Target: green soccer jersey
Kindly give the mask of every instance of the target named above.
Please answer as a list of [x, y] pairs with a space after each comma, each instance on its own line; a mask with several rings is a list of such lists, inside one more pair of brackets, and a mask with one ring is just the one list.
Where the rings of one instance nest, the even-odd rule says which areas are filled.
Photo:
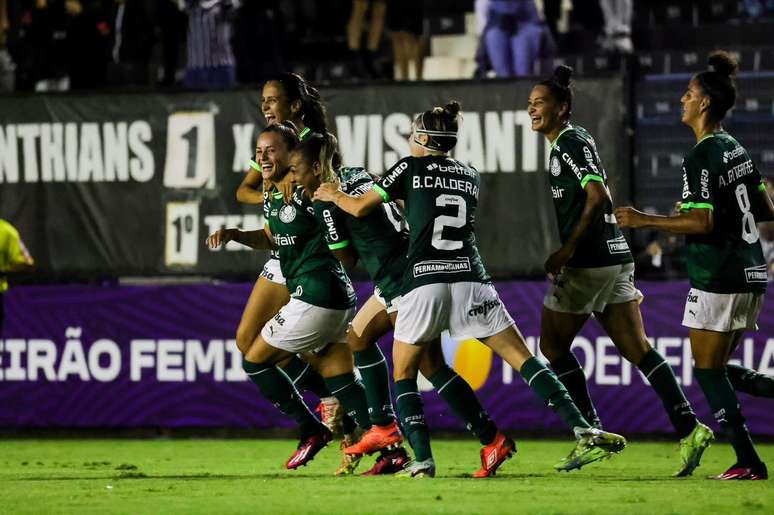
[[346, 309], [354, 306], [356, 302], [354, 290], [348, 277], [338, 261], [327, 248], [322, 229], [316, 219], [311, 201], [305, 195], [302, 187], [295, 190], [291, 202], [285, 203], [282, 194], [274, 190], [264, 195], [264, 216], [273, 236], [274, 242], [278, 249], [281, 270], [286, 279], [288, 289], [292, 297], [316, 306], [333, 309]]
[[549, 161], [549, 177], [561, 241], [565, 244], [580, 219], [585, 206], [587, 195], [585, 188], [590, 181], [595, 181], [603, 184], [608, 193], [608, 198], [604, 210], [597, 219], [592, 222], [583, 236], [573, 256], [566, 264], [571, 267], [590, 268], [610, 266], [633, 261], [629, 246], [618, 226], [612, 213], [613, 208], [607, 184], [607, 176], [600, 159], [594, 140], [586, 130], [579, 126], [568, 126], [558, 136], [551, 146]]
[[[385, 300], [390, 301], [401, 294], [402, 279], [406, 266], [406, 254], [408, 247], [408, 238], [401, 232], [399, 216], [393, 203], [389, 203], [361, 218], [354, 217], [339, 209], [332, 203], [314, 202], [315, 212], [319, 222], [325, 227], [326, 242], [331, 250], [349, 247], [354, 249], [364, 267]], [[342, 168], [339, 173], [342, 191], [351, 195], [358, 196], [372, 189], [374, 183], [370, 175], [363, 168]]]
[[410, 232], [407, 266], [403, 278], [403, 294], [422, 285], [440, 283], [473, 282], [485, 283], [490, 281], [478, 251], [474, 231], [475, 215], [478, 201], [480, 182], [479, 174], [475, 169], [446, 156], [406, 157], [394, 165], [374, 187], [386, 203], [395, 199], [405, 199], [405, 213]]
[[760, 173], [747, 152], [735, 139], [725, 132], [718, 132], [701, 139], [683, 160], [683, 175], [682, 210], [701, 209], [711, 209], [713, 213], [713, 231], [707, 235], [687, 235], [687, 267], [691, 285], [698, 289], [715, 293], [766, 292], [767, 269], [760, 242], [758, 229], [751, 209], [754, 196], [758, 195], [757, 190], [764, 187]]

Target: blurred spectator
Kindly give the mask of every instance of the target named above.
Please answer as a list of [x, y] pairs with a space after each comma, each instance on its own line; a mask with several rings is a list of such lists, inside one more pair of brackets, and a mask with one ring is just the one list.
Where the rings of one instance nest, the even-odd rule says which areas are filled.
[[[357, 74], [363, 77], [369, 77], [373, 78], [380, 77], [381, 73], [375, 65], [384, 30], [387, 7], [387, 0], [353, 0], [351, 13], [347, 28], [347, 39], [348, 47], [354, 55], [355, 62], [358, 66]], [[367, 32], [366, 48], [362, 51], [362, 41], [366, 17], [370, 10], [370, 19]]]
[[546, 25], [540, 16], [533, 0], [490, 0], [486, 13], [487, 22], [484, 37], [487, 54], [497, 77], [527, 76], [532, 74], [535, 61], [540, 57], [544, 57], [553, 51], [554, 44]]
[[387, 25], [392, 41], [396, 80], [410, 80], [409, 66], [413, 65], [415, 73], [414, 80], [421, 80], [423, 75], [423, 60], [426, 52], [427, 40], [424, 29], [424, 10], [422, 0], [392, 0], [387, 11]]
[[160, 78], [162, 86], [172, 86], [176, 81], [176, 76], [179, 68], [178, 64], [182, 62], [184, 58], [183, 46], [187, 24], [187, 16], [178, 9], [175, 1], [163, 1], [157, 0], [157, 30], [162, 47], [162, 74]]
[[68, 29], [74, 12], [80, 6], [75, 2], [60, 0], [20, 0], [14, 7], [14, 12], [10, 14], [10, 29], [7, 42], [9, 51], [16, 65], [16, 89], [24, 91], [60, 91], [69, 89], [68, 67], [69, 63], [69, 54], [67, 42]]
[[486, 78], [492, 67], [486, 49], [486, 44], [484, 39], [485, 29], [487, 25], [488, 15], [489, 0], [475, 0], [474, 7], [476, 18], [476, 34], [478, 38], [478, 42], [476, 52], [474, 57], [476, 65], [476, 69], [474, 72], [474, 77], [479, 78]]
[[154, 81], [151, 72], [152, 57], [153, 49], [157, 41], [156, 29], [157, 17], [157, 2], [153, 0], [114, 0], [116, 4], [113, 27], [114, 37], [111, 52], [111, 59], [110, 82], [116, 85], [151, 85]]
[[287, 70], [283, 54], [285, 21], [277, 0], [243, 0], [242, 5], [237, 11], [234, 22], [234, 28], [233, 49], [236, 61], [236, 76], [239, 82], [245, 84], [258, 84]]
[[15, 65], [6, 47], [6, 43], [9, 24], [7, 4], [6, 0], [0, 0], [0, 93], [14, 90], [14, 75]]
[[633, 52], [633, 46], [631, 38], [631, 29], [633, 9], [633, 0], [600, 0], [600, 4], [604, 17], [604, 39], [602, 45], [604, 50], [615, 53], [630, 54]]
[[6, 275], [10, 273], [21, 272], [31, 270], [34, 266], [34, 261], [21, 239], [18, 232], [11, 224], [4, 220], [0, 219], [0, 334], [2, 333], [2, 329], [4, 318], [4, 294], [8, 289], [8, 283]]
[[774, 0], [744, 0], [745, 9], [748, 15], [753, 18], [766, 17], [774, 16]]
[[683, 268], [684, 270], [682, 251], [683, 245], [681, 237], [671, 234], [654, 232], [650, 237], [650, 241], [643, 250], [634, 256], [637, 277], [643, 279], [670, 280], [684, 277]]
[[68, 0], [65, 4], [70, 20], [67, 34], [70, 59], [68, 68], [70, 89], [95, 89], [104, 87], [107, 83], [107, 68], [110, 57], [112, 34], [111, 21], [108, 15], [108, 11], [103, 8], [102, 0], [86, 0], [80, 1]]
[[227, 89], [235, 85], [235, 59], [231, 48], [232, 18], [235, 8], [239, 6], [239, 0], [179, 0], [179, 7], [188, 14], [187, 58], [184, 84], [187, 88], [204, 90]]

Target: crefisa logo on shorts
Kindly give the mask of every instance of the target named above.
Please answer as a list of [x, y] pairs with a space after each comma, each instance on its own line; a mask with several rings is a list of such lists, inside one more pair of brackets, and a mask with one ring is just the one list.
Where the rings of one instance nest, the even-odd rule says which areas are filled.
[[555, 156], [551, 159], [550, 170], [550, 171], [553, 176], [559, 176], [561, 173], [561, 165], [559, 160], [557, 156]]
[[499, 306], [499, 302], [492, 300], [486, 300], [483, 304], [475, 305], [468, 311], [468, 315], [472, 317], [475, 316], [486, 315], [488, 312], [498, 307]]
[[296, 209], [293, 205], [289, 204], [284, 204], [279, 210], [279, 219], [284, 223], [291, 223], [296, 217]]
[[698, 301], [698, 295], [696, 294], [689, 293], [687, 297], [687, 302], [692, 303], [697, 303]]

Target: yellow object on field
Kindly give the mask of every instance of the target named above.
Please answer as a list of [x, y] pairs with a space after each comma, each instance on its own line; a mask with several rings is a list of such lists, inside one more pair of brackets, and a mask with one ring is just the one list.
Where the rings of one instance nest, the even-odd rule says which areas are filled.
[[465, 379], [474, 390], [476, 390], [483, 386], [489, 375], [492, 364], [492, 350], [476, 339], [470, 339], [460, 342], [455, 354], [453, 367], [457, 373]]

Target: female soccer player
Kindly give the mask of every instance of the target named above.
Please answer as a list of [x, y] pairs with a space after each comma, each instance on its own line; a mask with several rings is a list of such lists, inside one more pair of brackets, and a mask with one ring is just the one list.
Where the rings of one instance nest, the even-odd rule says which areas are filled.
[[436, 107], [416, 117], [409, 140], [412, 156], [399, 160], [373, 189], [359, 196], [347, 195], [332, 184], [322, 184], [315, 193], [315, 199], [333, 202], [341, 209], [357, 217], [366, 215], [381, 204], [396, 199], [404, 199], [410, 234], [408, 260], [403, 280], [403, 295], [399, 304], [393, 349], [394, 373], [398, 414], [415, 454], [415, 461], [405, 469], [410, 476], [434, 476], [435, 470], [422, 404], [416, 381], [419, 364], [426, 345], [447, 329], [455, 340], [477, 338], [490, 347], [523, 376], [529, 385], [574, 431], [578, 440], [575, 450], [556, 468], [570, 470], [622, 450], [625, 445], [624, 437], [593, 428], [583, 417], [553, 373], [531, 354], [513, 320], [505, 309], [485, 269], [477, 248], [473, 229], [479, 190], [479, 176], [476, 170], [451, 158], [448, 154], [456, 144], [460, 106], [456, 101], [442, 107]]
[[754, 328], [761, 309], [767, 281], [767, 273], [756, 222], [774, 220], [774, 207], [763, 186], [760, 173], [743, 146], [722, 128], [722, 121], [736, 100], [735, 74], [738, 62], [729, 54], [720, 50], [709, 57], [710, 69], [696, 74], [690, 81], [681, 99], [682, 111], [681, 121], [693, 130], [697, 143], [684, 157], [682, 198], [679, 214], [667, 216], [649, 215], [628, 207], [616, 208], [615, 214], [621, 226], [635, 228], [647, 227], [686, 235], [688, 273], [691, 284], [687, 299], [682, 324], [688, 328], [695, 365], [695, 375], [719, 424], [729, 439], [736, 453], [736, 463], [715, 478], [723, 480], [767, 479], [767, 470], [757, 453], [744, 422], [737, 397], [727, 375], [727, 362], [745, 330]]
[[[396, 223], [391, 202], [361, 218], [356, 218], [326, 202], [314, 202], [315, 212], [325, 231], [329, 247], [345, 266], [352, 266], [358, 257], [376, 285], [374, 293], [355, 316], [348, 333], [348, 342], [365, 387], [373, 426], [356, 445], [346, 448], [343, 452], [360, 455], [385, 448], [398, 442], [399, 429], [395, 419], [389, 394], [389, 372], [386, 361], [377, 344], [377, 340], [393, 329], [397, 318], [402, 279], [407, 263], [408, 239]], [[481, 452], [482, 468], [475, 473], [475, 477], [493, 476], [498, 468], [515, 450], [511, 441], [499, 431], [479, 402], [470, 386], [444, 362], [440, 339], [435, 339], [427, 345], [419, 366], [420, 372], [430, 380], [441, 396], [479, 439], [484, 447]], [[291, 168], [298, 183], [312, 193], [324, 182], [332, 182], [339, 176], [342, 191], [356, 195], [372, 190], [373, 178], [362, 168], [335, 168], [331, 159], [336, 150], [335, 136], [328, 134], [309, 137], [294, 149], [290, 157]], [[389, 473], [401, 470], [408, 460], [404, 450], [399, 448], [384, 452], [373, 469], [374, 473]]]
[[[237, 229], [221, 229], [207, 239], [208, 244], [212, 249], [233, 240], [256, 249], [278, 249], [281, 270], [292, 293], [290, 301], [267, 323], [244, 354], [243, 368], [265, 397], [283, 412], [293, 417], [300, 426], [301, 440], [298, 449], [286, 463], [286, 468], [293, 469], [305, 464], [333, 438], [331, 432], [312, 415], [287, 376], [278, 370], [275, 364], [300, 353], [325, 379], [326, 385], [364, 430], [371, 428], [363, 389], [354, 377], [351, 353], [346, 344], [346, 329], [354, 314], [355, 295], [350, 282], [339, 263], [327, 248], [314, 216], [311, 201], [301, 188], [296, 190], [290, 203], [285, 202], [283, 194], [274, 187], [264, 194], [264, 216], [267, 222], [263, 230], [241, 231]], [[258, 139], [262, 170], [275, 185], [287, 175], [289, 151], [298, 143], [297, 135], [289, 126], [274, 123], [263, 130]]]
[[[289, 121], [297, 128], [301, 140], [313, 131], [324, 133], [327, 129], [326, 110], [320, 99], [319, 91], [297, 74], [285, 73], [264, 83], [260, 107], [268, 126]], [[246, 352], [263, 326], [288, 302], [290, 298], [276, 252], [272, 251], [257, 280], [245, 306], [237, 331], [236, 342], [241, 352]], [[320, 397], [319, 411], [323, 422], [335, 433], [342, 424], [342, 415], [339, 403], [330, 393], [318, 373], [307, 364], [295, 356], [279, 365], [300, 391], [309, 390]], [[236, 192], [237, 201], [248, 204], [263, 204], [264, 191], [272, 188], [271, 180], [262, 178], [261, 167], [255, 160]], [[282, 193], [289, 203], [294, 187], [291, 177], [287, 175], [276, 186]]]
[[702, 454], [714, 438], [712, 431], [698, 421], [676, 380], [673, 371], [660, 353], [649, 344], [644, 331], [639, 305], [642, 295], [634, 286], [634, 262], [627, 243], [612, 215], [612, 203], [607, 184], [607, 177], [592, 137], [583, 127], [571, 123], [573, 93], [570, 84], [572, 68], [559, 65], [552, 77], [537, 84], [529, 95], [528, 108], [533, 130], [544, 135], [551, 145], [549, 177], [562, 246], [545, 261], [545, 270], [554, 281], [545, 297], [542, 312], [540, 346], [555, 372], [587, 419], [599, 427], [599, 420], [588, 392], [584, 372], [571, 350], [573, 340], [593, 312], [624, 358], [638, 367], [658, 394], [680, 439], [681, 466], [676, 476], [690, 475], [699, 464]]

